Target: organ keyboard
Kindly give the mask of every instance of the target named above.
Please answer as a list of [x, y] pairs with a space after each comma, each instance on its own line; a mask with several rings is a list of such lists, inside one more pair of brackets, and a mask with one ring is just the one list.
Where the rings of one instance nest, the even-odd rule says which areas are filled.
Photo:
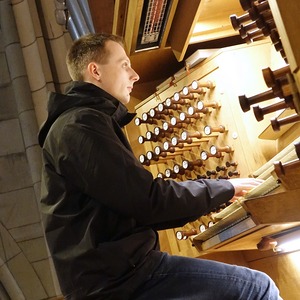
[[[300, 200], [299, 196], [300, 188], [300, 137], [292, 143], [261, 168], [253, 174], [255, 177], [265, 179], [263, 183], [252, 190], [246, 195], [219, 212], [213, 215], [214, 225], [199, 233], [191, 238], [193, 243], [199, 251], [206, 251], [219, 249], [223, 251], [227, 248], [225, 244], [230, 244], [229, 248], [232, 249], [233, 245], [233, 241], [239, 239], [239, 245], [241, 237], [246, 235], [249, 241], [249, 234], [255, 233], [255, 237], [250, 248], [256, 249], [260, 239], [264, 237], [264, 233], [271, 235], [279, 231], [300, 225], [300, 217], [299, 208]], [[262, 234], [257, 233], [263, 229]], [[246, 248], [249, 249], [249, 242]]]

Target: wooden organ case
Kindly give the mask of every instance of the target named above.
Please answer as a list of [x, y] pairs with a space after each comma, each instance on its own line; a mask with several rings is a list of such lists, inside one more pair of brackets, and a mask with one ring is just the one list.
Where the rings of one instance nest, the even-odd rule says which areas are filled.
[[[218, 50], [196, 66], [179, 71], [154, 94], [136, 106], [137, 117], [135, 121], [136, 131], [130, 137], [133, 150], [142, 164], [151, 171], [154, 177], [171, 178], [176, 181], [199, 178], [220, 178], [225, 180], [229, 178], [251, 176], [265, 179], [264, 184], [250, 192], [247, 196], [234, 203], [229, 203], [182, 227], [161, 232], [162, 244], [170, 253], [196, 257], [210, 252], [269, 248], [273, 244], [263, 243], [273, 236], [300, 226], [299, 199], [300, 185], [300, 145], [299, 107], [300, 73], [300, 39], [298, 35], [300, 6], [298, 0], [286, 2], [282, 0], [256, 1], [239, 0], [246, 13], [241, 16], [229, 16], [233, 24], [247, 43]], [[251, 19], [254, 10], [259, 17]]]

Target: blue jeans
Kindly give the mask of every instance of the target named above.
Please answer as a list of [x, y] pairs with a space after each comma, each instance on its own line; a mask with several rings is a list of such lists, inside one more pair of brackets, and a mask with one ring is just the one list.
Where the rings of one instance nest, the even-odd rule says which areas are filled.
[[279, 296], [279, 292], [273, 281], [264, 273], [247, 268], [208, 260], [175, 256], [170, 256], [166, 254], [161, 263], [154, 273], [148, 275], [148, 279], [144, 285], [136, 292], [132, 300], [201, 300], [245, 300], [256, 299], [272, 300], [283, 299]]

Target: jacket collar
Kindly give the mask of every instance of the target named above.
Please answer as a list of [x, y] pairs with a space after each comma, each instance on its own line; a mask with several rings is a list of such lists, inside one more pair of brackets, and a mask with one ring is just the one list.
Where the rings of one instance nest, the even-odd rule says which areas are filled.
[[82, 82], [78, 82], [74, 81], [66, 88], [66, 94], [52, 93], [49, 94], [48, 107], [48, 115], [47, 119], [42, 126], [39, 133], [39, 142], [42, 147], [42, 145], [46, 136], [52, 125], [59, 116], [66, 111], [78, 107], [89, 107], [103, 112], [109, 115], [122, 127], [126, 125], [135, 117], [136, 113], [129, 113], [126, 107], [111, 95], [102, 89], [90, 83]]

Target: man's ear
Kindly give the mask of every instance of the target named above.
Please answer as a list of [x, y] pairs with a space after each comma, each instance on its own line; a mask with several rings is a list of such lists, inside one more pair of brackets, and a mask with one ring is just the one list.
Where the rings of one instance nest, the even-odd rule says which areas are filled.
[[96, 80], [97, 81], [99, 81], [101, 77], [101, 74], [98, 67], [96, 63], [92, 62], [88, 64], [87, 70], [90, 76]]

